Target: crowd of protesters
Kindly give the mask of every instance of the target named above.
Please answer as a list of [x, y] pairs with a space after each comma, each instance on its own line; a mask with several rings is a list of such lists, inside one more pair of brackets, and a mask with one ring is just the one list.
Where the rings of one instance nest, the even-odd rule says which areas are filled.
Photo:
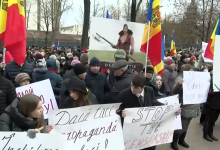
[[[158, 106], [165, 105], [157, 101], [158, 99], [177, 94], [179, 95], [179, 103], [181, 103], [181, 111], [182, 129], [174, 131], [173, 141], [171, 144], [172, 149], [179, 150], [178, 145], [188, 148], [190, 147], [185, 141], [189, 125], [192, 119], [201, 116], [200, 123], [204, 125], [203, 133], [203, 138], [211, 142], [219, 140], [213, 135], [215, 122], [218, 118], [220, 111], [219, 92], [214, 92], [211, 85], [206, 103], [201, 106], [197, 104], [193, 105], [183, 105], [183, 71], [195, 71], [208, 72], [212, 75], [212, 64], [204, 62], [201, 52], [192, 50], [178, 51], [177, 54], [173, 55], [167, 51], [164, 57], [164, 68], [162, 76], [154, 73], [153, 67], [148, 60], [146, 74], [144, 74], [145, 70], [135, 75], [131, 70], [126, 59], [126, 53], [122, 50], [116, 50], [115, 55], [115, 61], [111, 69], [107, 71], [103, 71], [100, 67], [100, 62], [99, 58], [94, 57], [89, 60], [88, 57], [89, 51], [86, 49], [81, 50], [79, 46], [77, 49], [65, 48], [60, 49], [54, 48], [39, 48], [35, 45], [27, 48], [26, 61], [20, 67], [14, 60], [6, 64], [1, 62], [0, 89], [0, 131], [31, 131], [28, 129], [35, 129], [41, 132], [48, 132], [50, 129], [42, 117], [41, 103], [39, 97], [31, 94], [28, 94], [21, 98], [16, 97], [15, 88], [47, 79], [49, 79], [58, 105], [59, 109], [68, 108], [72, 108], [96, 104], [122, 103], [117, 113], [123, 118], [126, 116], [125, 108]], [[156, 147], [152, 147], [144, 150], [151, 150], [156, 149]], [[202, 115], [199, 114], [202, 107]], [[0, 61], [3, 55], [0, 54]], [[41, 129], [42, 125], [46, 127]]]

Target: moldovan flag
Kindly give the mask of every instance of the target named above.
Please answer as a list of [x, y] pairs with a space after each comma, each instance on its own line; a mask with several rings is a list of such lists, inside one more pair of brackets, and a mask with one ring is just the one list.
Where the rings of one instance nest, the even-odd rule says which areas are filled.
[[[157, 74], [162, 74], [163, 68], [164, 68], [164, 64], [161, 57], [162, 53], [162, 42], [161, 25], [160, 6], [160, 0], [150, 0], [149, 9], [148, 8], [147, 18], [147, 22], [145, 25], [141, 48], [141, 52], [146, 53], [147, 47], [147, 42], [149, 42], [148, 56], [154, 68], [154, 72]], [[148, 23], [150, 20], [150, 35], [148, 40]]]
[[219, 22], [220, 18], [220, 14], [216, 25], [213, 32], [210, 40], [206, 48], [204, 56], [206, 58], [213, 60], [214, 50], [215, 41], [215, 37], [216, 35], [220, 35], [219, 31], [220, 33], [220, 26]]
[[10, 53], [18, 65], [20, 65], [25, 62], [26, 52], [26, 32], [25, 17], [24, 0], [1, 0], [0, 17], [0, 38], [4, 44], [4, 46]]
[[176, 49], [175, 45], [174, 34], [172, 34], [171, 37], [171, 47], [170, 51], [172, 55], [176, 54]]

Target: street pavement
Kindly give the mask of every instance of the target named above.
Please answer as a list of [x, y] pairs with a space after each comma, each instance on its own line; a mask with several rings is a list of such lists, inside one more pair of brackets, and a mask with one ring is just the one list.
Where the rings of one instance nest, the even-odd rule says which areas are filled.
[[[190, 124], [186, 138], [186, 142], [189, 144], [190, 148], [188, 149], [183, 147], [179, 145], [179, 149], [182, 150], [220, 150], [220, 122], [220, 118], [216, 123], [216, 125], [214, 129], [214, 134], [219, 140], [219, 141], [215, 142], [209, 142], [204, 139], [203, 138], [203, 134], [202, 130], [203, 126], [199, 124], [199, 118], [195, 118], [197, 119], [193, 119]], [[158, 146], [157, 146], [156, 150], [172, 150], [170, 146], [170, 144], [166, 144]]]

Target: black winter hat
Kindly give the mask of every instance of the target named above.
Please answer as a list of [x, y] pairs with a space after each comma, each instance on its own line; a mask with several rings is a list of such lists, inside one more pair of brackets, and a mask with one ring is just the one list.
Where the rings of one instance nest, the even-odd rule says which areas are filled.
[[67, 85], [66, 92], [65, 92], [68, 96], [69, 94], [69, 90], [73, 90], [81, 92], [87, 95], [88, 94], [86, 86], [84, 81], [79, 79], [80, 78], [74, 77], [73, 77], [69, 80], [69, 84]]
[[72, 53], [73, 56], [77, 56], [79, 59], [80, 61], [80, 53], [76, 51]]
[[98, 58], [94, 57], [90, 60], [90, 64], [88, 65], [93, 66], [100, 66], [100, 62]]
[[74, 65], [73, 69], [76, 76], [77, 76], [86, 72], [86, 66], [82, 64], [78, 64]]

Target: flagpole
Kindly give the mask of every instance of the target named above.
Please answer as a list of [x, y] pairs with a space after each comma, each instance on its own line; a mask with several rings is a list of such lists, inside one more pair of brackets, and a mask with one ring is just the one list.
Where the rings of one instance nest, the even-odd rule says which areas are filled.
[[145, 70], [145, 75], [146, 77], [147, 67], [147, 59], [149, 46], [149, 42], [150, 32], [150, 20], [148, 23], [148, 32], [147, 43], [146, 56], [146, 61], [145, 65], [146, 63]]
[[[3, 51], [3, 58], [2, 62], [5, 64], [5, 56], [6, 48], [4, 48]], [[3, 70], [5, 70], [5, 67], [3, 67]], [[5, 66], [6, 65], [4, 65], [4, 66]]]
[[[165, 50], [166, 48], [165, 47], [166, 45], [165, 45], [165, 41], [166, 41], [165, 39], [166, 39], [166, 36], [164, 35], [164, 55], [165, 55]], [[164, 56], [163, 56], [164, 57]], [[163, 59], [164, 59], [164, 58]]]

